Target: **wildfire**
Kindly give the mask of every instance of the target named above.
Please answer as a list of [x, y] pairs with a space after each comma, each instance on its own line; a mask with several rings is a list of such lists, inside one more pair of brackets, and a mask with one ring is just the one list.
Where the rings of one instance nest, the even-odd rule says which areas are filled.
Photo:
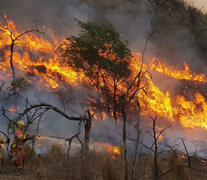
[[39, 140], [45, 140], [47, 138], [42, 136], [40, 136], [35, 137]]
[[[82, 71], [77, 72], [69, 66], [66, 62], [62, 62], [58, 50], [60, 44], [66, 43], [63, 38], [58, 40], [53, 37], [53, 43], [34, 33], [27, 33], [19, 39], [14, 48], [13, 60], [16, 71], [19, 74], [24, 74], [25, 79], [30, 82], [35, 82], [40, 88], [43, 87], [49, 91], [53, 90], [54, 91], [63, 87], [62, 84], [69, 84], [73, 86], [77, 86], [82, 83], [88, 84], [92, 83], [85, 75]], [[207, 128], [207, 103], [204, 95], [196, 91], [190, 100], [183, 96], [178, 94], [174, 96], [169, 91], [163, 92], [153, 81], [149, 72], [144, 73], [144, 80], [141, 84], [142, 87], [146, 87], [145, 91], [140, 91], [138, 96], [142, 109], [142, 116], [153, 111], [161, 117], [170, 119], [173, 122], [178, 120], [183, 127], [188, 127], [192, 128], [197, 127]], [[11, 37], [14, 38], [20, 35], [23, 31], [21, 27], [17, 28], [13, 22], [8, 20], [8, 24], [7, 25], [11, 31], [7, 30], [3, 24], [0, 24], [0, 47], [1, 55], [0, 68], [1, 72], [0, 79], [7, 80], [11, 75], [10, 62], [9, 64], [10, 54], [10, 49], [8, 48], [11, 44]], [[191, 71], [189, 66], [185, 63], [183, 70], [169, 66], [159, 60], [158, 60], [150, 66], [146, 64], [143, 64], [143, 71], [156, 71], [166, 76], [179, 80], [185, 80], [194, 83], [207, 83], [207, 77], [203, 74], [197, 74]], [[130, 69], [132, 70], [132, 74], [129, 80], [130, 81], [135, 77], [140, 68], [142, 55], [139, 53], [133, 53], [133, 56], [130, 60]], [[103, 88], [105, 84], [111, 91], [114, 87], [109, 85], [114, 83], [103, 69], [100, 73], [108, 80], [104, 82], [100, 80], [100, 88]], [[113, 61], [116, 57], [110, 50], [111, 44], [105, 44], [107, 51], [100, 50], [99, 52], [101, 56], [109, 58]], [[117, 93], [123, 93], [126, 89], [125, 84], [119, 84], [117, 88]], [[109, 151], [120, 155], [120, 148], [114, 149], [109, 147]], [[12, 106], [9, 110], [13, 116], [17, 108]], [[107, 119], [107, 114], [103, 112], [102, 119]], [[94, 115], [95, 119], [100, 119], [99, 114]], [[45, 138], [43, 137], [37, 137], [37, 139], [42, 140]], [[35, 52], [36, 57], [31, 56]], [[24, 47], [24, 51], [20, 50]], [[153, 63], [155, 59], [152, 58]]]
[[155, 69], [156, 71], [166, 75], [167, 76], [177, 79], [181, 79], [185, 80], [198, 82], [207, 83], [207, 76], [206, 78], [205, 74], [197, 74], [191, 71], [188, 64], [184, 63], [184, 70], [179, 70], [175, 68], [171, 67], [168, 67], [166, 64], [159, 61], [157, 65], [153, 64], [152, 67], [152, 69]]
[[94, 149], [97, 151], [104, 152], [106, 152], [112, 156], [112, 160], [113, 159], [121, 156], [121, 149], [120, 147], [111, 145], [107, 143], [93, 142], [92, 147]]
[[16, 109], [15, 106], [11, 106], [9, 109], [9, 111], [13, 117], [15, 113], [17, 111], [18, 107]]
[[181, 155], [182, 160], [183, 159], [186, 159], [186, 156], [185, 155]]
[[112, 159], [116, 158], [121, 156], [121, 151], [120, 147], [114, 146], [107, 144], [106, 147], [106, 151], [110, 154], [112, 155]]
[[63, 144], [63, 142], [57, 142], [57, 146], [58, 145], [62, 146]]

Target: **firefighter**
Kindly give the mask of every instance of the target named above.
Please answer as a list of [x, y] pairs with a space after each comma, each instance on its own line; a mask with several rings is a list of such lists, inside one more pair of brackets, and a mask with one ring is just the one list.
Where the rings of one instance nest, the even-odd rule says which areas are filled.
[[[13, 143], [12, 145], [11, 143], [10, 150], [8, 153], [9, 158], [11, 161], [15, 161], [12, 159], [15, 158], [16, 144], [17, 143]], [[17, 163], [13, 162], [14, 163], [16, 164]]]
[[3, 158], [2, 153], [2, 144], [8, 143], [8, 145], [10, 141], [9, 137], [7, 140], [2, 139], [2, 137], [0, 137], [0, 145], [1, 143], [0, 148], [0, 174], [1, 172], [2, 158]]
[[14, 163], [17, 169], [17, 174], [18, 176], [20, 171], [21, 173], [23, 169], [23, 163], [25, 154], [24, 149], [24, 145], [27, 140], [27, 135], [24, 135], [23, 133], [23, 129], [25, 126], [24, 122], [23, 121], [19, 121], [17, 124], [17, 129], [15, 133], [15, 135], [13, 141], [13, 148], [15, 148], [14, 152], [14, 156], [11, 161], [13, 162], [11, 163]]

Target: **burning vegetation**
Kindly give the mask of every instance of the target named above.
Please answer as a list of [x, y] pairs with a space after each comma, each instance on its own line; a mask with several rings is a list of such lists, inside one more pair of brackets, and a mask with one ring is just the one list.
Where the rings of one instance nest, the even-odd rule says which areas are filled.
[[[113, 42], [108, 44], [102, 44], [101, 47], [94, 47], [97, 57], [88, 57], [93, 58], [101, 57], [105, 64], [107, 59], [110, 63], [116, 63], [107, 67], [103, 64], [98, 66], [93, 62], [85, 62], [81, 65], [79, 61], [72, 61], [81, 57], [81, 53], [84, 54], [84, 47], [77, 49], [81, 44], [76, 45], [77, 39], [70, 39], [64, 40], [63, 38], [58, 40], [53, 37], [52, 41], [47, 39], [44, 35], [40, 35], [36, 32], [29, 32], [23, 31], [21, 27], [17, 28], [13, 22], [5, 17], [6, 23], [4, 22], [0, 25], [1, 29], [0, 41], [1, 59], [0, 65], [2, 73], [1, 80], [5, 81], [12, 75], [11, 67], [9, 62], [11, 54], [10, 46], [13, 40], [11, 39], [16, 39], [14, 44], [13, 59], [14, 66], [18, 75], [22, 75], [29, 84], [36, 83], [38, 88], [44, 88], [50, 91], [57, 91], [63, 88], [67, 85], [77, 86], [81, 84], [95, 88], [94, 91], [100, 91], [106, 89], [103, 93], [109, 96], [105, 98], [114, 98], [113, 102], [106, 102], [110, 100], [100, 99], [101, 103], [110, 106], [119, 106], [118, 98], [121, 98], [126, 90], [128, 83], [134, 79], [141, 66], [142, 60], [142, 55], [137, 53], [118, 55], [125, 58], [120, 59], [112, 46]], [[206, 84], [207, 80], [205, 74], [198, 74], [190, 70], [189, 66], [185, 63], [184, 69], [180, 69], [170, 66], [158, 59], [148, 57], [148, 59], [143, 65], [143, 80], [140, 86], [146, 89], [140, 92], [138, 96], [143, 115], [153, 111], [161, 117], [169, 119], [173, 122], [178, 120], [183, 127], [193, 128], [198, 127], [207, 128], [206, 115], [207, 104], [204, 95], [199, 92], [199, 88], [190, 99], [178, 94], [172, 95], [170, 90], [164, 91], [152, 81], [151, 74], [155, 71], [162, 74], [170, 79], [183, 80], [188, 81], [192, 84]], [[111, 117], [116, 119], [119, 112], [114, 111], [112, 107], [102, 107], [106, 109], [102, 114], [103, 119]], [[111, 69], [113, 66], [119, 70], [124, 66], [127, 71], [117, 72], [112, 72]], [[64, 61], [61, 56], [61, 51], [65, 51], [64, 56], [67, 57], [67, 61]], [[85, 25], [80, 22], [80, 27]], [[89, 73], [94, 75], [90, 76]], [[91, 46], [97, 46], [95, 44]]]
[[[206, 160], [201, 160], [188, 151], [188, 145], [186, 139], [178, 138], [183, 150], [179, 150], [166, 143], [166, 138], [164, 132], [174, 124], [182, 129], [207, 129], [207, 111], [206, 90], [207, 78], [204, 73], [194, 72], [188, 63], [184, 62], [182, 67], [170, 65], [161, 58], [146, 55], [147, 44], [154, 35], [154, 28], [148, 36], [142, 52], [131, 52], [126, 41], [124, 42], [111, 23], [107, 22], [101, 23], [76, 21], [81, 30], [77, 36], [57, 38], [50, 32], [43, 32], [36, 27], [25, 30], [16, 24], [5, 15], [1, 14], [0, 31], [0, 80], [7, 83], [8, 87], [4, 88], [4, 82], [0, 87], [0, 92], [7, 91], [9, 96], [3, 99], [5, 103], [11, 97], [21, 97], [25, 103], [25, 107], [12, 104], [6, 110], [7, 104], [2, 109], [2, 114], [8, 122], [7, 132], [9, 137], [15, 132], [16, 125], [20, 120], [26, 121], [24, 133], [28, 132], [32, 126], [35, 134], [28, 137], [32, 145], [27, 147], [28, 159], [32, 158], [34, 165], [30, 161], [25, 162], [32, 170], [36, 170], [38, 166], [46, 166], [50, 169], [59, 168], [61, 173], [57, 176], [64, 178], [81, 179], [86, 176], [95, 179], [103, 177], [103, 179], [129, 179], [129, 175], [133, 180], [142, 173], [142, 177], [158, 179], [169, 176], [172, 171], [179, 171], [183, 168], [192, 169], [196, 171], [207, 172], [206, 168], [198, 169], [195, 164], [207, 165]], [[38, 136], [42, 117], [51, 110], [67, 120], [77, 122], [77, 133], [68, 137], [48, 136]], [[116, 146], [103, 142], [93, 142], [98, 148], [93, 152], [89, 142], [91, 128], [96, 127], [96, 123], [102, 120], [109, 121], [122, 126], [122, 145], [113, 142]], [[47, 103], [39, 98], [37, 104], [33, 104], [32, 100], [26, 97], [22, 97], [22, 93], [29, 92], [32, 88], [40, 92], [43, 90], [58, 99], [61, 105]], [[68, 97], [70, 88], [78, 92], [87, 92], [78, 99], [82, 109], [81, 113], [76, 110], [71, 111], [70, 106], [77, 103], [72, 96]], [[40, 149], [44, 147], [44, 143], [52, 137], [57, 140], [47, 153], [37, 155], [34, 151], [35, 141], [37, 140], [36, 147]], [[147, 132], [150, 138], [145, 143], [141, 137], [141, 120], [152, 122], [151, 131]], [[73, 174], [68, 175], [66, 169], [77, 171], [77, 167], [88, 168], [89, 172], [80, 170], [80, 177]], [[144, 168], [138, 168], [142, 163], [153, 169], [146, 176]], [[179, 84], [176, 88], [167, 87], [164, 81], [168, 81]], [[134, 153], [129, 154], [128, 147], [132, 141]], [[71, 146], [77, 146], [79, 150], [71, 155]], [[140, 156], [140, 147], [144, 148], [145, 155]], [[54, 165], [52, 159], [60, 163]], [[132, 125], [132, 137], [129, 132]], [[156, 120], [159, 116], [161, 123]], [[190, 171], [186, 170], [185, 176]], [[44, 172], [49, 178], [48, 172]], [[192, 137], [197, 141], [197, 137]], [[101, 149], [100, 153], [97, 149]]]

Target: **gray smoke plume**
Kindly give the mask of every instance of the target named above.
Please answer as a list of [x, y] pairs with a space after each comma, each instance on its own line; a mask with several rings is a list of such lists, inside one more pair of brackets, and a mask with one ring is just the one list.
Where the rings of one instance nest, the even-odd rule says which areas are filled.
[[[10, 0], [6, 1], [0, 1], [0, 11], [5, 14], [17, 24], [23, 26], [25, 29], [34, 25], [38, 25], [40, 27], [44, 26], [51, 29], [55, 34], [57, 36], [63, 37], [63, 36], [67, 37], [71, 35], [76, 35], [80, 32], [74, 19], [79, 19], [82, 21], [92, 21], [101, 22], [105, 19], [112, 23], [116, 28], [116, 29], [122, 36], [123, 40], [127, 40], [132, 51], [138, 52], [142, 52], [145, 41], [147, 37], [152, 31], [152, 24], [158, 21], [157, 27], [159, 24], [159, 19], [164, 18], [158, 13], [150, 13], [149, 8], [150, 6], [146, 0], [129, 1], [125, 0], [104, 1], [100, 0], [60, 0], [62, 1], [56, 0], [51, 1], [49, 0]], [[152, 44], [148, 42], [148, 47], [146, 52], [148, 56], [155, 56], [158, 49], [159, 49], [158, 56], [174, 65], [182, 65], [185, 60], [193, 66], [200, 67], [199, 59], [197, 56], [196, 50], [194, 46], [194, 38], [189, 30], [183, 25], [177, 25], [176, 19], [169, 19], [173, 22], [168, 22], [165, 32], [161, 30], [162, 34], [156, 34], [155, 40]]]

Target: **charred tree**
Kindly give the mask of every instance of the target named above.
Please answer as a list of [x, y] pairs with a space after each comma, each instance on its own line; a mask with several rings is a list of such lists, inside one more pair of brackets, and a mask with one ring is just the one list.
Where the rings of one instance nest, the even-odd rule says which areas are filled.
[[10, 53], [11, 51], [10, 58], [10, 66], [11, 66], [13, 81], [15, 78], [15, 69], [13, 63], [13, 57], [14, 45], [14, 41], [12, 38], [12, 42], [10, 46]]
[[158, 167], [158, 162], [157, 158], [158, 152], [158, 141], [157, 143], [158, 139], [156, 129], [156, 123], [157, 117], [156, 115], [153, 119], [151, 116], [151, 118], [153, 122], [153, 129], [152, 127], [153, 131], [154, 147], [154, 180], [158, 180], [159, 176]]
[[91, 114], [89, 110], [88, 110], [87, 114], [88, 112], [88, 118], [89, 119], [85, 120], [84, 124], [85, 128], [85, 132], [84, 143], [84, 150], [86, 153], [89, 149], [89, 144], [90, 136], [91, 122]]
[[122, 131], [123, 135], [122, 134], [123, 148], [124, 155], [125, 167], [125, 180], [129, 179], [128, 178], [128, 166], [127, 151], [127, 147], [126, 138], [127, 130], [126, 132], [127, 118], [126, 113], [123, 107], [122, 111], [122, 115], [123, 127]]
[[[50, 104], [44, 103], [33, 105], [27, 103], [28, 105], [23, 112], [18, 114], [18, 116], [13, 119], [10, 119], [6, 114], [4, 108], [3, 110], [3, 114], [13, 126], [12, 127], [17, 125], [17, 122], [26, 116], [27, 120], [26, 127], [24, 131], [26, 131], [31, 124], [38, 120], [40, 120], [37, 122], [40, 122], [41, 117], [42, 119], [43, 114], [49, 110], [52, 110], [56, 112], [66, 118], [66, 119], [79, 122], [79, 124], [82, 122], [84, 122], [85, 133], [84, 138], [84, 144], [83, 146], [84, 152], [87, 152], [89, 149], [90, 131], [91, 127], [91, 121], [92, 117], [90, 112], [89, 110], [87, 111], [88, 115], [88, 117], [83, 116], [81, 117], [76, 117], [70, 116], [63, 111], [58, 108], [57, 107]], [[13, 130], [13, 134], [15, 131], [16, 130]], [[34, 110], [33, 112], [32, 114], [32, 110]], [[38, 133], [38, 128], [37, 131]], [[30, 116], [29, 114], [30, 112]], [[39, 123], [37, 124], [39, 125]], [[80, 132], [79, 133], [80, 135]]]
[[117, 92], [116, 80], [114, 78], [114, 86], [113, 84], [114, 88], [113, 103], [113, 107], [114, 105], [113, 109], [114, 111], [113, 112], [113, 116], [115, 120], [116, 123], [117, 119], [117, 109], [116, 108], [117, 104], [116, 100]]
[[132, 174], [132, 179], [136, 180], [134, 179], [136, 179], [136, 172], [138, 161], [139, 151], [139, 147], [140, 131], [140, 116], [141, 108], [137, 97], [135, 96], [136, 98], [134, 106], [136, 115], [136, 122], [135, 126], [137, 133], [135, 144], [135, 150], [133, 163]]
[[186, 152], [186, 154], [188, 158], [188, 166], [191, 167], [191, 159], [186, 146], [183, 138], [181, 138], [184, 148]]
[[[5, 18], [0, 12], [0, 15], [3, 20], [5, 24], [5, 25], [0, 24], [0, 29], [4, 31], [8, 32], [11, 42], [10, 47], [10, 68], [11, 66], [12, 76], [13, 80], [17, 79], [16, 78], [15, 68], [13, 62], [13, 58], [14, 48], [16, 44], [16, 41], [19, 41], [21, 37], [25, 35], [25, 34], [29, 34], [30, 33], [35, 32], [43, 34], [45, 33], [40, 32], [38, 29], [34, 28], [29, 29], [21, 33], [17, 33], [19, 34], [15, 36], [15, 34], [12, 29], [9, 25], [7, 18]], [[14, 88], [15, 90], [15, 87]]]
[[159, 139], [162, 134], [169, 128], [172, 126], [170, 125], [163, 129], [159, 131], [157, 129], [157, 115], [155, 115], [155, 117], [150, 116], [150, 118], [152, 121], [152, 133], [148, 132], [148, 133], [153, 139], [153, 144], [152, 142], [151, 146], [148, 146], [144, 144], [142, 144], [145, 148], [149, 149], [153, 154], [153, 168], [154, 166], [153, 173], [153, 179], [156, 180], [161, 179], [159, 178], [163, 176], [164, 175], [160, 173], [162, 172], [159, 172], [158, 155], [160, 153], [159, 150]]

